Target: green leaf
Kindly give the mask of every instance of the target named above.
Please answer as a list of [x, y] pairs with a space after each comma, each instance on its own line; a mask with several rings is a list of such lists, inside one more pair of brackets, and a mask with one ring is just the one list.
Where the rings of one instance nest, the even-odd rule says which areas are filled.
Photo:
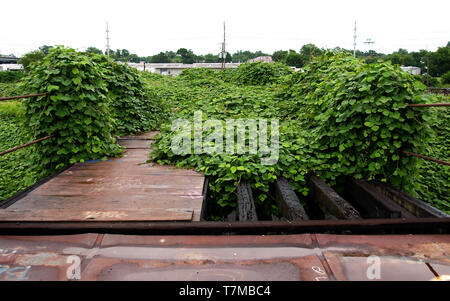
[[59, 90], [59, 87], [55, 85], [49, 85], [47, 88], [47, 92], [49, 92], [49, 93], [55, 90]]

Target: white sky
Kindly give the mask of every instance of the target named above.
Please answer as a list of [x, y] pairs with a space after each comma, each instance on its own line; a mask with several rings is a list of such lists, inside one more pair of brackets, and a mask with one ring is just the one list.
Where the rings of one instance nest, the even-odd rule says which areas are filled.
[[124, 48], [141, 56], [153, 55], [161, 51], [178, 49], [182, 47], [192, 49], [196, 54], [219, 53], [223, 36], [223, 21], [226, 21], [227, 50], [232, 53], [238, 50], [261, 50], [268, 53], [281, 49], [300, 49], [303, 44], [313, 43], [320, 47], [332, 48], [338, 46], [353, 49], [353, 24], [357, 21], [357, 49], [368, 50], [364, 42], [368, 38], [375, 42], [370, 48], [386, 54], [404, 47], [410, 51], [422, 49], [436, 50], [438, 46], [445, 46], [450, 39], [450, 1], [440, 0], [344, 0], [338, 1], [314, 0], [302, 1], [274, 0], [270, 1], [262, 0], [186, 0], [182, 1], [96, 0], [37, 0], [33, 1], [17, 0], [3, 0], [0, 4], [0, 53], [21, 55], [42, 45], [64, 45], [83, 50], [91, 45], [104, 50], [106, 46], [106, 22], [109, 21], [111, 49]]

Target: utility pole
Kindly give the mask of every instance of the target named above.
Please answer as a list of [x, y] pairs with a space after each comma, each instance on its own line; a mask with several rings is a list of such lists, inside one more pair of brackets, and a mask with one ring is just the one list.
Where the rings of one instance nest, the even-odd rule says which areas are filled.
[[109, 30], [108, 21], [107, 23], [106, 29], [107, 37], [106, 36], [107, 44], [106, 46], [107, 50], [107, 56], [111, 55], [110, 54], [110, 46], [109, 39], [110, 41], [109, 34]]
[[224, 69], [226, 65], [226, 41], [225, 26], [225, 22], [223, 23], [224, 27], [224, 37], [222, 45], [222, 69]]
[[355, 58], [356, 56], [356, 39], [357, 37], [356, 32], [357, 28], [356, 25], [356, 21], [354, 24], [354, 35], [353, 37], [354, 39], [353, 48], [354, 46], [353, 50], [353, 54]]

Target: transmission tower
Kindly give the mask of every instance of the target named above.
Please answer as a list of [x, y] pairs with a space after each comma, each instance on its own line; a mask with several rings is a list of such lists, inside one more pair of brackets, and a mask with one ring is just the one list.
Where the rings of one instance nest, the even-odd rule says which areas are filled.
[[356, 25], [356, 21], [354, 24], [354, 34], [353, 39], [354, 37], [353, 50], [353, 54], [355, 58], [356, 56], [356, 39], [357, 37], [356, 32], [357, 28]]
[[107, 46], [106, 44], [107, 52], [107, 56], [111, 55], [110, 54], [110, 45], [109, 40], [110, 42], [109, 33], [110, 32], [109, 29], [108, 23], [107, 21], [106, 28], [106, 32], [107, 36], [106, 34]]
[[222, 53], [221, 51], [222, 59], [222, 69], [224, 69], [226, 65], [226, 36], [225, 25], [225, 21], [223, 24], [224, 32], [224, 34], [222, 46]]

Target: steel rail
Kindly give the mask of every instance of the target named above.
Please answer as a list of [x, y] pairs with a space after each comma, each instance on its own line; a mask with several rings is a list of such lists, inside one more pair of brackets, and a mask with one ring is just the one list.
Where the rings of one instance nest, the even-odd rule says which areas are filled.
[[406, 106], [411, 107], [443, 107], [450, 106], [450, 103], [431, 103], [429, 104], [409, 104]]
[[0, 221], [0, 234], [12, 234], [27, 235], [31, 233], [36, 234], [103, 233], [157, 235], [161, 234], [168, 235], [214, 235], [232, 233], [239, 235], [247, 234], [310, 233], [349, 233], [347, 232], [372, 234], [377, 233], [438, 233], [442, 234], [450, 232], [450, 218], [396, 218], [394, 219], [372, 219], [350, 220], [323, 220], [293, 221], [289, 222], [281, 221], [225, 222], [202, 221], [198, 222], [128, 222], [124, 221], [116, 222], [86, 221], [57, 222], [43, 221], [36, 222], [6, 221]]
[[0, 101], [12, 100], [26, 98], [32, 97], [36, 97], [48, 95], [48, 93], [41, 93], [37, 94], [23, 95], [17, 96], [1, 97], [0, 96]]
[[48, 139], [54, 137], [54, 135], [52, 134], [45, 137], [35, 140], [22, 145], [9, 149], [2, 152], [0, 152], [0, 156], [2, 156], [15, 151], [26, 147], [34, 144]]
[[402, 150], [399, 151], [405, 154], [413, 156], [424, 159], [430, 161], [445, 165], [450, 166], [450, 163], [445, 161], [440, 160], [433, 158], [418, 154]]

